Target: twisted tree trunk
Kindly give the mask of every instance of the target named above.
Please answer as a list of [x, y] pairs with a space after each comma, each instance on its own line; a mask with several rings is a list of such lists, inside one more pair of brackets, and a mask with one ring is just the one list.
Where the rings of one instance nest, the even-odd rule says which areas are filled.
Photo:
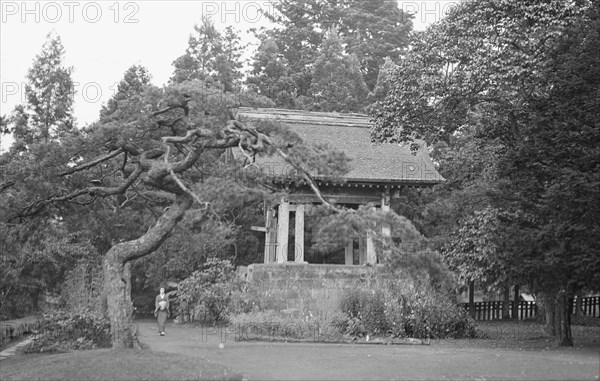
[[179, 194], [171, 206], [144, 235], [137, 239], [117, 244], [112, 247], [105, 256], [103, 263], [105, 290], [107, 295], [108, 315], [110, 320], [113, 348], [131, 348], [137, 344], [137, 333], [135, 327], [132, 323], [132, 307], [131, 296], [130, 265], [131, 261], [149, 254], [156, 250], [192, 205], [192, 198], [186, 194]]

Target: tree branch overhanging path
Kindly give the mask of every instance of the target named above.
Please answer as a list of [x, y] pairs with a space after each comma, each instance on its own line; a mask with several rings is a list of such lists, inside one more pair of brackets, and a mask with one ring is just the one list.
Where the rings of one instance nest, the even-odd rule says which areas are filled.
[[[207, 209], [209, 203], [187, 185], [183, 177], [187, 171], [200, 164], [203, 154], [208, 151], [239, 147], [245, 154], [273, 154], [278, 155], [297, 170], [303, 180], [307, 182], [327, 208], [336, 213], [340, 210], [324, 199], [308, 172], [287, 153], [293, 144], [278, 144], [267, 134], [252, 126], [233, 119], [226, 122], [222, 128], [205, 128], [202, 122], [191, 122], [188, 96], [179, 101], [152, 113], [148, 119], [160, 125], [164, 123], [152, 119], [170, 112], [179, 125], [178, 133], [153, 139], [157, 144], [145, 150], [123, 139], [118, 147], [112, 144], [110, 152], [102, 154], [58, 172], [54, 176], [56, 181], [64, 180], [73, 175], [96, 169], [112, 160], [121, 169], [122, 175], [118, 183], [104, 186], [93, 180], [93, 185], [54, 195], [30, 203], [7, 219], [16, 220], [34, 216], [49, 206], [66, 202], [89, 204], [100, 198], [125, 194], [134, 188], [142, 187], [174, 196], [174, 200], [163, 212], [146, 233], [133, 240], [115, 243], [104, 256], [103, 264], [109, 314], [114, 347], [130, 347], [132, 334], [129, 322], [132, 315], [130, 275], [129, 270], [130, 262], [154, 252], [162, 243], [188, 210], [196, 203], [203, 209]], [[123, 123], [131, 125], [139, 122]]]

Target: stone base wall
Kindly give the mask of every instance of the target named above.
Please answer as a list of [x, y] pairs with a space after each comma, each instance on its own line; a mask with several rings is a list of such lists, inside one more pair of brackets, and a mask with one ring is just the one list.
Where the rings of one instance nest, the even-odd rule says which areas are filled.
[[320, 314], [340, 311], [340, 303], [342, 298], [347, 291], [358, 287], [365, 288], [381, 285], [392, 277], [398, 277], [402, 275], [388, 273], [383, 265], [369, 266], [322, 264], [314, 264], [289, 262], [285, 263], [253, 264], [239, 269], [239, 275], [248, 281], [253, 291], [259, 293], [264, 306], [268, 309], [296, 314]]

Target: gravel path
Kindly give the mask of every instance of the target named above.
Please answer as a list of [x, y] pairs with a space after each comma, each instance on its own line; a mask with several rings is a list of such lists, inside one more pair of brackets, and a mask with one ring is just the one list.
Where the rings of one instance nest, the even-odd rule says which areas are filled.
[[547, 349], [513, 346], [509, 349], [505, 346], [495, 347], [491, 342], [458, 340], [454, 341], [435, 341], [430, 345], [380, 345], [253, 342], [234, 342], [234, 333], [221, 329], [210, 329], [169, 324], [165, 336], [159, 336], [154, 321], [139, 321], [140, 340], [152, 350], [183, 354], [208, 358], [214, 362], [227, 366], [242, 373], [250, 380], [600, 380], [600, 354], [597, 346], [581, 348], [554, 348], [549, 344]]

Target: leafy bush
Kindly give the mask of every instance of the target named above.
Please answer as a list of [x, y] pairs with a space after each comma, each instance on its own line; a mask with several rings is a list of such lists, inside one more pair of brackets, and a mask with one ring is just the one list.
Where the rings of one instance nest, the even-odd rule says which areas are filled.
[[101, 263], [97, 262], [91, 262], [88, 260], [80, 260], [73, 269], [68, 272], [61, 288], [61, 297], [67, 308], [71, 313], [81, 314], [85, 314], [89, 313], [99, 315], [106, 311], [106, 303], [103, 285], [104, 278]]
[[456, 338], [475, 337], [475, 325], [473, 320], [469, 318], [465, 310], [459, 307], [449, 298], [440, 293], [432, 291], [422, 291], [414, 294], [409, 302], [411, 311], [404, 323], [405, 332], [408, 336], [420, 338], [445, 338], [449, 337]]
[[247, 287], [240, 286], [240, 288], [232, 291], [231, 296], [230, 314], [235, 315], [245, 313], [255, 312], [263, 310], [263, 303], [262, 299], [263, 295], [256, 291], [247, 289]]
[[469, 318], [464, 310], [460, 308], [447, 296], [431, 289], [415, 290], [410, 293], [403, 294], [393, 285], [371, 289], [363, 289], [359, 288], [350, 290], [342, 297], [341, 308], [348, 318], [344, 333], [354, 337], [363, 337], [367, 335], [388, 335], [394, 337], [437, 338], [454, 337], [452, 338], [474, 337], [475, 333], [474, 322]]
[[223, 260], [215, 258], [210, 258], [202, 267], [202, 269], [195, 272], [190, 276], [178, 284], [178, 295], [179, 299], [184, 305], [193, 306], [200, 306], [205, 312], [205, 319], [209, 321], [222, 321], [227, 320], [232, 304], [232, 292], [239, 287], [235, 274], [233, 266], [229, 260]]
[[51, 352], [59, 352], [71, 350], [78, 350], [111, 347], [110, 330], [110, 325], [108, 319], [102, 316], [95, 314], [73, 314], [65, 312], [58, 312], [58, 313], [44, 316], [41, 322], [39, 334], [35, 336], [34, 341], [24, 350], [28, 353]]
[[351, 289], [342, 299], [341, 306], [342, 311], [346, 313], [349, 318], [347, 332], [350, 336], [362, 337], [368, 333], [375, 334], [383, 334], [388, 331], [389, 325], [386, 313], [386, 307], [385, 300], [386, 296], [382, 290]]

